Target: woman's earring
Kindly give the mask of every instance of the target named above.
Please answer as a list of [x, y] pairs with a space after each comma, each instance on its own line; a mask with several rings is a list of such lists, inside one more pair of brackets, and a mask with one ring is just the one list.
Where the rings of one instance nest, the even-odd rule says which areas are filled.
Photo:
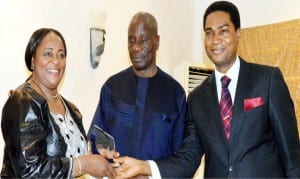
[[33, 63], [31, 63], [31, 70], [34, 70], [34, 66], [35, 67]]

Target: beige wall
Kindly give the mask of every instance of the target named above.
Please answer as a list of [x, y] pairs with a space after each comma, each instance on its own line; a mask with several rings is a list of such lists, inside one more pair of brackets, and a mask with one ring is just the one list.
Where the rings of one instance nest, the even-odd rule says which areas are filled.
[[[182, 71], [173, 71], [176, 67], [186, 61], [197, 62], [208, 61], [202, 49], [202, 15], [204, 10], [212, 1], [206, 0], [91, 0], [1, 0], [0, 9], [0, 57], [3, 67], [0, 72], [1, 83], [0, 92], [0, 110], [7, 98], [8, 90], [16, 87], [25, 80], [28, 74], [24, 64], [24, 53], [27, 42], [33, 31], [41, 27], [52, 27], [58, 29], [64, 36], [68, 47], [67, 68], [65, 78], [60, 91], [62, 95], [74, 102], [79, 108], [83, 114], [85, 127], [87, 130], [96, 107], [99, 95], [99, 90], [104, 82], [108, 77], [129, 65], [127, 50], [127, 29], [128, 23], [133, 14], [141, 10], [147, 10], [157, 17], [161, 39], [160, 48], [158, 52], [158, 63], [160, 67], [174, 76], [181, 76]], [[300, 0], [288, 0], [284, 1], [276, 0], [234, 0], [241, 12], [242, 26], [246, 27], [282, 21], [300, 17]], [[89, 62], [89, 28], [93, 23], [90, 13], [95, 11], [102, 15], [106, 14], [105, 22], [97, 24], [105, 27], [107, 33], [105, 50], [98, 69], [91, 69]], [[2, 163], [3, 141], [0, 139], [0, 167]]]

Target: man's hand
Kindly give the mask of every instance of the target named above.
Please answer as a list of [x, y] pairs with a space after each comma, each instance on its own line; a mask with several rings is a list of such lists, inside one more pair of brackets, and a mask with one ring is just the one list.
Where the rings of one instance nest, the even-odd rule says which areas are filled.
[[152, 175], [150, 166], [148, 162], [129, 157], [122, 157], [114, 159], [114, 162], [120, 163], [120, 166], [118, 170], [118, 174], [117, 178], [130, 178], [142, 175], [145, 176], [150, 176]]

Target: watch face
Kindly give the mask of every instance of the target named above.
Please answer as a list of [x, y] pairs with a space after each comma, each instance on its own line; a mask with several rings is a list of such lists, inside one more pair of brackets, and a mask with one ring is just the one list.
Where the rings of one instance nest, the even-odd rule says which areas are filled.
[[101, 56], [102, 55], [104, 51], [105, 41], [105, 31], [104, 29], [94, 28], [90, 28], [90, 60], [92, 68], [96, 69], [99, 64]]

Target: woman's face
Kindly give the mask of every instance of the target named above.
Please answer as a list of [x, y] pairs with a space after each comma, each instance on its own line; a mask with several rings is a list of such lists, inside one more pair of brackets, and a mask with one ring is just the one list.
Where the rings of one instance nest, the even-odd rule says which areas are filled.
[[37, 80], [38, 80], [41, 85], [50, 90], [56, 89], [60, 82], [64, 74], [65, 69], [66, 65], [66, 60], [65, 49], [62, 40], [59, 36], [52, 32], [51, 32], [46, 35], [37, 48], [33, 58], [32, 59], [32, 63], [34, 64], [33, 77]]

